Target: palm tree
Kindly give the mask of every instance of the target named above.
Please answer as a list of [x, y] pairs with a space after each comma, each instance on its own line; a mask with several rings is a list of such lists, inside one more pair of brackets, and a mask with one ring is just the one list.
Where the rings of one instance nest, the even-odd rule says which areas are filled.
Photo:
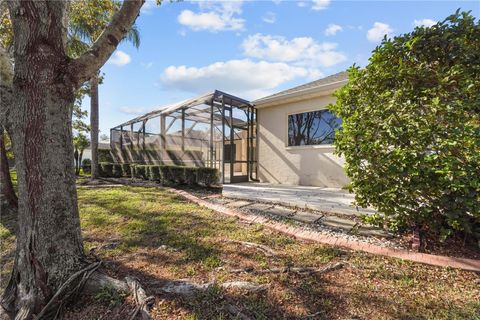
[[[95, 0], [93, 1], [76, 1], [72, 3], [72, 8], [77, 14], [72, 15], [69, 27], [69, 39], [72, 50], [71, 55], [79, 55], [88, 50], [101, 34], [111, 20], [112, 16], [118, 11], [121, 5], [120, 2], [112, 0]], [[95, 74], [89, 81], [90, 91], [90, 113], [91, 155], [92, 159], [91, 168], [91, 180], [98, 179], [98, 146], [99, 124], [99, 101], [98, 88], [101, 78], [99, 74]], [[133, 25], [123, 40], [132, 43], [137, 49], [140, 45], [140, 35], [136, 25]], [[79, 14], [76, 12], [89, 12], [91, 14]]]
[[[113, 14], [119, 10], [121, 3], [115, 0], [97, 0], [85, 1], [77, 0], [72, 2], [69, 18], [68, 43], [67, 50], [69, 55], [73, 58], [79, 57], [83, 53], [88, 50], [91, 45], [99, 36], [107, 26], [110, 21]], [[16, 211], [17, 207], [17, 197], [11, 180], [6, 148], [5, 146], [8, 136], [5, 129], [0, 123], [0, 210], [6, 211]], [[11, 61], [10, 55], [13, 48], [13, 32], [9, 14], [5, 1], [0, 1], [0, 53], [1, 57], [0, 61]], [[95, 155], [96, 162], [98, 166], [97, 148], [98, 150], [98, 86], [99, 78], [97, 74], [90, 82], [92, 100], [91, 104], [92, 112], [92, 117], [91, 121], [93, 125], [91, 136], [95, 147], [92, 151]], [[134, 24], [126, 36], [124, 40], [131, 42], [134, 46], [138, 48], [140, 44], [139, 32]], [[6, 72], [6, 66], [0, 64], [1, 82], [9, 81]], [[13, 75], [13, 66], [11, 72]]]

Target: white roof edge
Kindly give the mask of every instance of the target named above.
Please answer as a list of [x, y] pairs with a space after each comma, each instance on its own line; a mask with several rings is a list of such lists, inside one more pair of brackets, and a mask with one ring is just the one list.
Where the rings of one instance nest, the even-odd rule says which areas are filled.
[[317, 86], [303, 89], [296, 91], [289, 92], [271, 97], [262, 98], [252, 101], [255, 107], [259, 106], [259, 105], [271, 103], [276, 101], [290, 97], [293, 97], [304, 94], [313, 93], [317, 91], [320, 93], [337, 87], [341, 87], [341, 85], [348, 82], [348, 78], [344, 80], [338, 81]]
[[183, 106], [190, 104], [198, 100], [206, 99], [208, 97], [214, 95], [216, 91], [211, 91], [213, 92], [208, 92], [201, 95], [196, 96], [192, 98], [186, 99], [176, 103], [164, 105], [157, 108], [149, 112], [134, 118], [115, 127], [111, 129], [113, 129], [143, 120], [144, 119], [151, 116], [163, 115], [171, 113], [179, 109]]
[[212, 97], [215, 93], [215, 91], [211, 92], [209, 92], [196, 96], [192, 98], [186, 99], [182, 101], [172, 104], [168, 105], [161, 109], [160, 115], [161, 114], [167, 114], [171, 113], [183, 107], [206, 99]]

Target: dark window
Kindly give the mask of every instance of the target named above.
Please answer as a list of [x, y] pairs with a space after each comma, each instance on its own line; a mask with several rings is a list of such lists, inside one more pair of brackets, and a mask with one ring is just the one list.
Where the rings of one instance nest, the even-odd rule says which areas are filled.
[[288, 115], [288, 146], [317, 145], [328, 144], [332, 144], [335, 136], [335, 129], [339, 129], [341, 126], [341, 119], [332, 114], [329, 110], [321, 110], [317, 111]]
[[231, 163], [236, 157], [236, 145], [234, 144], [225, 144], [224, 147], [224, 162], [227, 163]]

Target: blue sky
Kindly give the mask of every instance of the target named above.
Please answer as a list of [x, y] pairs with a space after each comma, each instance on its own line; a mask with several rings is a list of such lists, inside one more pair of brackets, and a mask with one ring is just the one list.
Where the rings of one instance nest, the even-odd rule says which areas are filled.
[[[344, 70], [354, 63], [365, 66], [371, 53], [385, 33], [392, 36], [411, 31], [416, 24], [428, 25], [445, 18], [457, 9], [470, 10], [476, 18], [480, 16], [480, 1], [331, 1], [325, 0], [303, 1], [200, 1], [164, 2], [160, 7], [150, 0], [144, 6], [137, 22], [141, 35], [141, 45], [138, 50], [127, 43], [122, 43], [102, 71], [105, 75], [104, 83], [100, 87], [100, 134], [109, 134], [109, 129], [136, 116], [161, 107], [211, 90], [218, 89], [248, 99], [254, 99]], [[85, 98], [84, 107], [88, 108], [89, 100]]]

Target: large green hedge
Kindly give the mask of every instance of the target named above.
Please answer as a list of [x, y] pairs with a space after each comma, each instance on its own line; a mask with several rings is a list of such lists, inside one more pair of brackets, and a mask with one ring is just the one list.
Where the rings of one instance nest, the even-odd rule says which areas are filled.
[[120, 164], [105, 162], [100, 162], [99, 165], [99, 175], [102, 177], [116, 177], [114, 178], [122, 177], [122, 165]]
[[346, 171], [351, 180], [351, 185], [359, 205], [375, 207], [381, 213], [366, 220], [380, 224], [387, 223], [390, 228], [396, 229], [416, 227], [444, 238], [457, 231], [480, 238], [480, 25], [471, 14], [458, 12], [442, 22], [430, 27], [417, 27], [414, 31], [390, 40], [385, 39], [374, 51], [367, 68], [361, 69], [354, 66], [349, 69], [349, 83], [338, 92], [336, 105], [329, 106], [343, 121], [343, 128], [336, 137], [337, 152], [346, 158]]
[[111, 163], [100, 163], [100, 176], [105, 177], [129, 177], [160, 182], [166, 185], [196, 185], [198, 184], [206, 186], [216, 185], [219, 181], [219, 173], [217, 169], [211, 168], [193, 167], [166, 165], [119, 164]]
[[102, 162], [108, 163], [112, 163], [113, 162], [113, 158], [110, 150], [106, 149], [98, 149], [98, 157], [99, 163]]

